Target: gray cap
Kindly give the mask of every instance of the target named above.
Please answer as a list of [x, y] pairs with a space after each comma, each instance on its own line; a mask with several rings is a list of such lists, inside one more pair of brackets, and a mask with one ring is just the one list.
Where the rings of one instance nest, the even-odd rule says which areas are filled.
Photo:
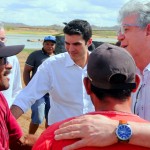
[[125, 89], [129, 88], [131, 89], [135, 88], [136, 84], [135, 85], [136, 66], [134, 61], [131, 55], [123, 48], [106, 43], [105, 43], [98, 47], [90, 54], [88, 63], [87, 68], [87, 70], [88, 76], [91, 81], [92, 85], [93, 85], [98, 88], [105, 89]]
[[0, 57], [7, 57], [12, 56], [17, 54], [21, 51], [23, 50], [24, 46], [25, 45], [17, 45], [9, 46], [5, 46], [3, 42], [0, 41]]

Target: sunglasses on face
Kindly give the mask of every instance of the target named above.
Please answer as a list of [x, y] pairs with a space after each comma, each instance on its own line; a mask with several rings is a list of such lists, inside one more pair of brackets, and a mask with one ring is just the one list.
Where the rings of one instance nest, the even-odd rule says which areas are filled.
[[8, 64], [7, 57], [0, 57], [0, 66], [3, 65], [7, 65]]

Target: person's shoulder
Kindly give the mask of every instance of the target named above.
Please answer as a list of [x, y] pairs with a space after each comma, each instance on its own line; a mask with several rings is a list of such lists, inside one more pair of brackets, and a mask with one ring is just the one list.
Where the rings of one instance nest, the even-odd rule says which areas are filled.
[[63, 52], [65, 53], [62, 53], [54, 55], [47, 59], [47, 61], [54, 62], [61, 62], [65, 60], [65, 59], [69, 54], [67, 52]]
[[17, 56], [15, 55], [13, 56], [7, 57], [8, 60], [18, 60]]
[[43, 50], [36, 50], [32, 52], [28, 55], [30, 56], [31, 55], [38, 55], [43, 52], [41, 51]]
[[8, 57], [7, 56], [7, 61], [12, 65], [20, 63], [19, 62], [19, 61], [16, 55]]

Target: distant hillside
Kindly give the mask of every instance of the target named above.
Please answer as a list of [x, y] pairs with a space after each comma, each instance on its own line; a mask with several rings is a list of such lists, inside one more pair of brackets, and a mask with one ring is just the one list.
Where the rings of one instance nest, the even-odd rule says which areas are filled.
[[[7, 28], [25, 28], [23, 27], [27, 28], [25, 27], [34, 28], [49, 28], [53, 30], [62, 30], [64, 26], [61, 26], [56, 24], [48, 26], [31, 26], [21, 23], [11, 23], [3, 22], [6, 29]], [[92, 25], [92, 29], [95, 30], [117, 30], [118, 28], [117, 24], [116, 26], [108, 27], [103, 27]]]

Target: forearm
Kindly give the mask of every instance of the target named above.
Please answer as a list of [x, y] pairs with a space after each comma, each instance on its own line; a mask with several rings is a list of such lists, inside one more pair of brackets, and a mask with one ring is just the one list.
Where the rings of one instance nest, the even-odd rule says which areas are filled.
[[23, 145], [21, 141], [19, 140], [18, 140], [13, 143], [14, 144], [9, 145], [9, 148], [12, 150], [31, 150], [32, 148], [32, 146], [27, 145]]
[[23, 74], [23, 78], [25, 85], [27, 85], [31, 79], [30, 74], [29, 72], [24, 72]]
[[137, 145], [141, 146], [148, 147], [150, 148], [150, 143], [148, 139], [150, 139], [150, 123], [141, 123], [133, 122], [129, 122], [129, 123], [131, 126], [133, 133], [133, 134], [129, 142], [131, 144]]
[[22, 109], [18, 106], [16, 105], [12, 105], [10, 109], [12, 114], [13, 114], [13, 116], [17, 119], [24, 113]]

